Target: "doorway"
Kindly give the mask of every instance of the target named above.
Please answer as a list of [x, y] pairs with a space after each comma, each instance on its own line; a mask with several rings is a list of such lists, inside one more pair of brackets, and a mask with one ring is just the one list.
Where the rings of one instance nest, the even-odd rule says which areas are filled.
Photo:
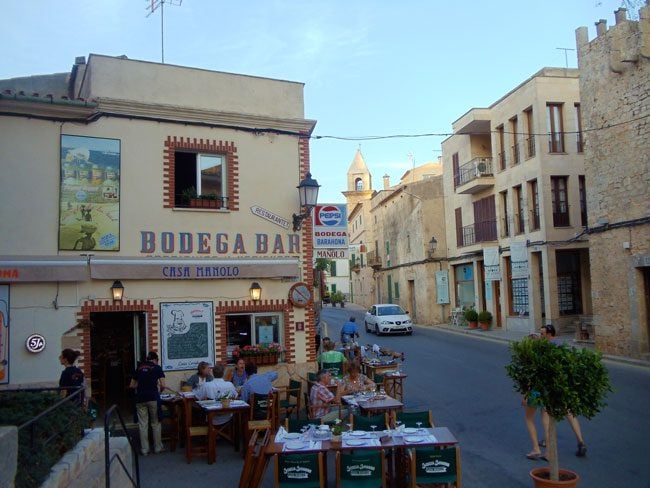
[[146, 357], [147, 350], [146, 337], [146, 314], [142, 312], [99, 312], [89, 314], [92, 325], [90, 337], [91, 377], [92, 396], [103, 412], [114, 404], [118, 406], [123, 415], [135, 412], [134, 403], [134, 391], [128, 387], [138, 362]]

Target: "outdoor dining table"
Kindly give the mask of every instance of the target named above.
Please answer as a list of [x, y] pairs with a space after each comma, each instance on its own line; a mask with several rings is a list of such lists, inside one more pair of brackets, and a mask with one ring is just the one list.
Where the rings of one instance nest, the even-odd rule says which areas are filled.
[[374, 381], [374, 374], [384, 374], [389, 371], [393, 371], [398, 369], [398, 364], [397, 366], [396, 360], [386, 361], [368, 360], [364, 360], [361, 365], [364, 374]]
[[343, 402], [353, 407], [358, 407], [361, 414], [367, 416], [377, 415], [386, 412], [390, 414], [395, 411], [402, 411], [404, 404], [388, 395], [384, 394], [377, 395], [375, 394], [362, 394], [360, 395], [344, 395], [342, 398]]
[[[234, 414], [234, 445], [235, 451], [240, 451], [240, 445], [244, 445], [245, 439], [244, 433], [249, 415], [250, 405], [242, 400], [231, 400], [229, 407], [223, 407], [220, 401], [213, 400], [195, 401], [207, 415], [208, 437], [208, 464], [213, 464], [216, 460], [216, 440], [217, 430], [212, 421], [216, 415], [222, 415], [230, 413]], [[244, 448], [241, 452], [245, 452]]]
[[[458, 441], [447, 427], [422, 428], [418, 429], [384, 430], [375, 432], [353, 431], [344, 432], [339, 441], [332, 441], [328, 430], [323, 437], [322, 432], [315, 426], [300, 434], [288, 434], [282, 428], [272, 437], [265, 450], [265, 454], [269, 457], [284, 453], [331, 452], [356, 450], [360, 449], [369, 450], [376, 450], [383, 449], [391, 454], [395, 451], [402, 451], [407, 448], [424, 447], [440, 447], [457, 445]], [[394, 469], [391, 462], [388, 467], [388, 474], [392, 486], [397, 486], [398, 482], [405, 478], [404, 466], [397, 462]], [[390, 459], [400, 459], [392, 455]]]

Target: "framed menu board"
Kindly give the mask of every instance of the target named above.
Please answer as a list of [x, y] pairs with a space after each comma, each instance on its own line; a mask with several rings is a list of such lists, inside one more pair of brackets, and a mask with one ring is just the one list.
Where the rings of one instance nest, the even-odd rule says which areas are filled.
[[206, 361], [212, 364], [214, 356], [214, 318], [212, 302], [167, 302], [160, 304], [162, 359], [161, 365], [164, 371], [196, 369], [199, 362]]

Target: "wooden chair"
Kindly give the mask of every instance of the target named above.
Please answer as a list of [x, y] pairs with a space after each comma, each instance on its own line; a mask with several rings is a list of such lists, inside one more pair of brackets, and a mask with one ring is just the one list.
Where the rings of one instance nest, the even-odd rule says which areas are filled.
[[266, 449], [270, 441], [272, 431], [267, 430], [262, 440], [258, 445], [258, 451], [256, 457], [257, 461], [254, 468], [254, 473], [250, 484], [250, 488], [260, 488], [269, 461], [269, 457], [266, 453]]
[[410, 475], [410, 487], [414, 488], [421, 484], [445, 484], [446, 488], [452, 484], [457, 488], [461, 488], [461, 473], [460, 450], [460, 446], [451, 446], [440, 448], [423, 448], [409, 449]]
[[431, 410], [425, 410], [427, 411], [405, 412], [396, 412], [393, 419], [393, 425], [396, 425], [396, 421], [401, 421], [405, 427], [418, 427], [416, 422], [421, 422], [421, 427], [426, 428], [430, 428], [434, 427]]
[[[325, 475], [323, 465], [323, 452], [316, 453], [287, 453], [277, 454], [275, 458], [275, 481], [274, 485], [276, 488], [300, 486], [314, 488], [325, 488]], [[295, 471], [299, 468], [299, 472]]]
[[338, 451], [336, 454], [336, 484], [337, 488], [386, 488], [386, 459], [384, 449], [379, 450], [370, 450]]
[[162, 438], [162, 442], [169, 442], [170, 451], [175, 451], [177, 444], [180, 439], [181, 431], [182, 429], [180, 425], [180, 415], [178, 415], [176, 404], [161, 404], [162, 416], [160, 421], [161, 425]]
[[244, 462], [240, 476], [239, 484], [239, 488], [250, 488], [252, 478], [254, 474], [254, 467], [257, 461], [257, 456], [260, 452], [257, 448], [258, 444], [258, 431], [253, 431], [248, 442]]
[[[192, 461], [192, 457], [208, 457], [208, 427], [205, 420], [205, 416], [198, 412], [193, 412], [194, 399], [190, 398], [183, 398], [185, 418], [185, 438], [186, 460], [189, 465]], [[205, 444], [193, 445], [193, 440], [197, 438], [205, 438]], [[203, 423], [199, 422], [199, 417], [203, 417]]]
[[358, 430], [371, 431], [371, 425], [376, 426], [380, 431], [386, 429], [390, 429], [389, 416], [387, 413], [369, 417], [350, 414], [349, 421], [352, 430]]
[[285, 394], [285, 399], [280, 400], [279, 407], [280, 414], [284, 413], [285, 417], [290, 417], [295, 411], [296, 415], [296, 418], [299, 418], [301, 405], [302, 381], [292, 380], [290, 378], [288, 387], [280, 389], [281, 392]]
[[250, 405], [249, 420], [247, 424], [247, 431], [249, 435], [251, 431], [258, 430], [269, 430], [274, 432], [277, 428], [278, 410], [278, 393], [274, 391], [265, 396], [251, 393], [249, 401]]

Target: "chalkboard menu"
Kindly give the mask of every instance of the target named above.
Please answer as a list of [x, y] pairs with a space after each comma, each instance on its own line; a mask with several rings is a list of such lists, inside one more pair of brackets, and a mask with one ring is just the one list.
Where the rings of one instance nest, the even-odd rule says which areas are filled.
[[162, 348], [162, 366], [165, 371], [195, 369], [200, 361], [213, 362], [214, 354], [214, 335], [213, 306], [212, 302], [183, 302], [181, 303], [161, 303], [160, 308]]

